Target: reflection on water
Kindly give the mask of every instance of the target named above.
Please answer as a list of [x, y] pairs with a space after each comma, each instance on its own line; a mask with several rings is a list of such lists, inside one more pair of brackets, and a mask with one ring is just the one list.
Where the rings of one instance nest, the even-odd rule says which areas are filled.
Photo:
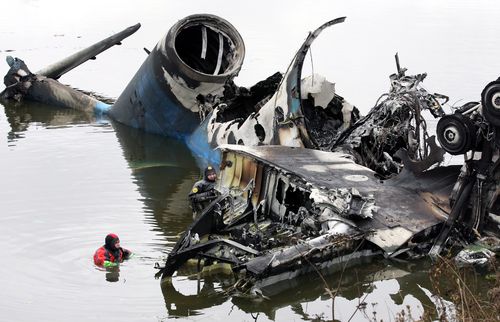
[[[0, 215], [0, 246], [3, 250], [0, 277], [2, 286], [0, 316], [0, 321], [54, 321], [54, 312], [58, 312], [58, 320], [97, 321], [107, 317], [137, 321], [148, 315], [150, 319], [166, 313], [158, 282], [154, 278], [154, 263], [162, 260], [166, 250], [166, 237], [154, 220], [148, 220], [148, 213], [154, 213], [143, 201], [142, 190], [123, 155], [123, 151], [111, 125], [76, 111], [59, 109], [27, 103], [22, 104], [5, 106], [0, 116], [0, 135], [5, 143], [0, 148]], [[115, 269], [101, 271], [93, 265], [92, 256], [109, 232], [115, 232], [121, 237], [123, 246], [132, 250], [137, 255]], [[120, 305], [114, 306], [103, 300], [103, 294], [108, 298], [117, 298]], [[132, 306], [134, 310], [122, 310]], [[190, 172], [182, 170], [183, 175]]]
[[114, 266], [116, 267], [107, 267], [106, 270], [106, 281], [111, 282], [118, 282], [120, 274], [119, 275], [120, 270], [119, 266]]
[[[201, 280], [184, 279], [180, 278], [174, 280], [168, 279], [162, 281], [161, 288], [165, 301], [166, 307], [170, 316], [175, 317], [179, 317], [197, 315], [201, 315], [205, 309], [220, 305], [230, 299], [230, 295], [226, 291], [234, 280], [227, 278], [220, 280], [209, 278]], [[196, 287], [194, 294], [187, 295], [183, 293], [192, 289], [195, 283]]]
[[[176, 140], [143, 132], [112, 121], [112, 128], [115, 132], [133, 177], [141, 195], [147, 220], [151, 220], [165, 235], [173, 238], [189, 224], [192, 217], [190, 209], [187, 205], [186, 197], [190, 190], [194, 181], [199, 179], [200, 171], [195, 159], [183, 143]], [[109, 123], [108, 119], [98, 119], [93, 115], [78, 110], [58, 108], [34, 102], [14, 102], [5, 104], [4, 111], [11, 129], [8, 133], [8, 141], [12, 142], [21, 139], [30, 126], [38, 126], [48, 129], [56, 129], [81, 124], [90, 124]]]
[[117, 282], [120, 280], [120, 266], [118, 265], [119, 266], [101, 267], [96, 267], [96, 269], [105, 273], [105, 280], [112, 283]]
[[134, 129], [113, 121], [113, 127], [123, 150], [123, 154], [130, 168], [141, 195], [141, 200], [144, 204], [144, 210], [147, 220], [152, 220], [171, 242], [175, 243], [178, 235], [190, 224], [192, 216], [187, 201], [187, 196], [193, 184], [199, 177], [200, 171], [191, 153], [182, 142]]
[[404, 265], [378, 260], [371, 262], [364, 259], [334, 273], [323, 272], [324, 275], [313, 273], [265, 287], [255, 294], [247, 294], [235, 293], [232, 287], [234, 279], [228, 276], [214, 275], [201, 278], [196, 274], [166, 280], [162, 282], [162, 290], [168, 312], [173, 317], [178, 317], [202, 314], [208, 308], [230, 301], [242, 311], [259, 320], [281, 320], [286, 316], [286, 320], [295, 319], [321, 321], [330, 321], [334, 318], [341, 321], [393, 320], [397, 315], [417, 320], [423, 317], [425, 307], [432, 316], [433, 301], [425, 293], [432, 288], [427, 277], [429, 266], [429, 262], [421, 262]]
[[40, 124], [40, 126], [52, 128], [77, 124], [86, 124], [95, 122], [94, 116], [77, 110], [69, 109], [63, 109], [33, 102], [26, 103], [20, 102], [4, 102], [4, 110], [11, 129], [8, 133], [8, 141], [14, 141], [23, 137], [23, 132], [27, 130], [30, 125], [36, 124]]

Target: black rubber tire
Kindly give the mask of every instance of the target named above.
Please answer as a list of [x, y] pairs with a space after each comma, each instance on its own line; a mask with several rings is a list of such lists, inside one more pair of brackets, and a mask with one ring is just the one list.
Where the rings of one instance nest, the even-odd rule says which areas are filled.
[[483, 115], [486, 120], [493, 125], [500, 127], [500, 81], [493, 81], [488, 84], [484, 89], [481, 94], [481, 98], [482, 108]]
[[457, 113], [458, 114], [444, 115], [439, 121], [437, 125], [437, 135], [439, 143], [445, 151], [453, 155], [458, 155], [463, 154], [475, 147], [476, 130], [471, 120], [461, 114]]

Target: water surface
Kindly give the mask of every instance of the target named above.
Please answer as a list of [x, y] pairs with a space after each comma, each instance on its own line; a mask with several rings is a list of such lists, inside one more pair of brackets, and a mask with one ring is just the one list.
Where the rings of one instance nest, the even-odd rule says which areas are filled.
[[[271, 300], [246, 299], [224, 292], [232, 280], [225, 279], [198, 281], [182, 276], [173, 279], [175, 289], [161, 288], [159, 281], [154, 279], [154, 262], [163, 262], [177, 237], [192, 220], [185, 196], [199, 175], [199, 163], [180, 142], [144, 133], [78, 112], [37, 104], [1, 104], [0, 121], [0, 245], [2, 252], [0, 271], [0, 321], [94, 321], [109, 320], [132, 321], [160, 321], [175, 317], [190, 320], [327, 320], [333, 318], [332, 305], [336, 319], [362, 321], [375, 317], [388, 320], [409, 306], [416, 317], [433, 304], [424, 292], [429, 288], [427, 263], [407, 264], [379, 261], [353, 266], [342, 277], [337, 273], [327, 276], [326, 283], [333, 288], [341, 286], [334, 303], [325, 291], [325, 284], [316, 274], [275, 286]], [[451, 104], [479, 99], [482, 88], [500, 74], [500, 47], [497, 41], [500, 4], [494, 1], [291, 1], [283, 2], [255, 1], [230, 4], [224, 1], [89, 1], [78, 3], [27, 0], [11, 3], [0, 19], [0, 56], [12, 55], [22, 58], [34, 71], [130, 25], [141, 22], [143, 27], [126, 41], [61, 78], [61, 82], [116, 98], [145, 58], [143, 47], [151, 49], [172, 24], [186, 15], [205, 12], [219, 15], [229, 21], [242, 33], [248, 54], [236, 83], [248, 86], [278, 71], [284, 71], [308, 31], [335, 17], [347, 16], [347, 22], [324, 32], [312, 47], [313, 65], [309, 62], [305, 69], [321, 73], [336, 82], [339, 93], [366, 113], [380, 95], [388, 89], [388, 75], [395, 71], [394, 54], [398, 51], [402, 64], [412, 73], [428, 72], [427, 87], [431, 91], [449, 95]], [[91, 257], [109, 231], [119, 234], [123, 246], [132, 249], [137, 256], [121, 265], [119, 271], [102, 271], [93, 265]], [[6, 74], [7, 66], [0, 60], [0, 75]]]

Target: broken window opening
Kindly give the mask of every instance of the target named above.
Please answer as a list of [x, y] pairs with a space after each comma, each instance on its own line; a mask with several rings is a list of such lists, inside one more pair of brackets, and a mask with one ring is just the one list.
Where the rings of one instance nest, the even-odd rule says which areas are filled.
[[178, 55], [185, 64], [199, 72], [206, 74], [212, 74], [216, 75], [225, 73], [234, 58], [231, 48], [232, 43], [228, 37], [222, 33], [204, 25], [189, 26], [181, 30], [176, 37], [175, 42], [175, 48]]
[[228, 135], [227, 143], [230, 144], [236, 144], [236, 141], [234, 133], [231, 131]]
[[294, 213], [298, 213], [300, 207], [304, 207], [309, 210], [311, 207], [310, 192], [302, 190], [292, 185], [289, 185], [285, 193], [284, 203], [289, 211]]
[[263, 142], [265, 140], [266, 134], [264, 129], [262, 125], [258, 124], [254, 125], [255, 133], [260, 142]]

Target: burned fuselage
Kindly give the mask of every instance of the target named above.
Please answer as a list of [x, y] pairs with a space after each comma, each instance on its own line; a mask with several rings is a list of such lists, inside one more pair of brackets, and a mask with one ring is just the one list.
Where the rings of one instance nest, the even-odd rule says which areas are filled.
[[[459, 171], [457, 166], [417, 177], [406, 173], [407, 180], [381, 182], [374, 175], [373, 171], [354, 162], [350, 156], [342, 153], [326, 152], [299, 147], [267, 146], [251, 147], [228, 145], [222, 147], [223, 155], [218, 190], [221, 194], [184, 233], [168, 257], [166, 265], [160, 272], [164, 277], [170, 276], [190, 259], [203, 260], [205, 266], [214, 263], [229, 263], [233, 271], [240, 274], [242, 285], [265, 284], [359, 257], [382, 255], [389, 256], [406, 256], [410, 253], [423, 254], [424, 250], [414, 246], [426, 236], [436, 233], [436, 227], [444, 218], [448, 209], [447, 197], [455, 182]], [[428, 185], [430, 180], [435, 180], [438, 184]]]

